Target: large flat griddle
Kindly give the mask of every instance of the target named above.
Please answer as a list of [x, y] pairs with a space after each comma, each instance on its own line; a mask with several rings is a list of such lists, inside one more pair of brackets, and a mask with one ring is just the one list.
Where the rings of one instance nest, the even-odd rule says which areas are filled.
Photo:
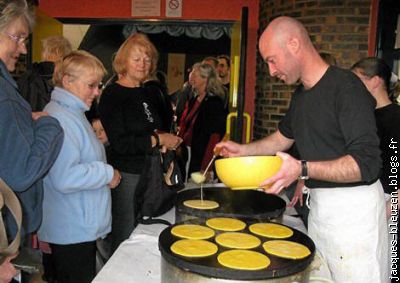
[[[185, 257], [174, 254], [170, 249], [171, 245], [180, 238], [170, 234], [173, 227], [183, 223], [178, 223], [163, 230], [159, 237], [159, 249], [164, 259], [171, 264], [183, 270], [209, 277], [225, 279], [246, 280], [263, 280], [283, 277], [295, 274], [306, 269], [314, 258], [315, 250], [315, 246], [313, 242], [308, 236], [301, 232], [290, 227], [294, 233], [290, 238], [284, 239], [303, 244], [309, 248], [312, 254], [300, 260], [293, 260], [280, 258], [266, 253], [262, 247], [262, 243], [259, 247], [250, 250], [257, 251], [268, 256], [271, 261], [271, 265], [264, 269], [255, 271], [238, 270], [225, 267], [218, 263], [217, 256], [222, 252], [229, 249], [223, 247], [217, 244], [214, 237], [208, 240], [218, 245], [218, 251], [215, 255], [199, 259]], [[193, 223], [206, 226], [204, 220], [197, 219], [197, 220], [186, 222], [184, 223]], [[253, 235], [248, 229], [248, 226], [256, 222], [254, 221], [245, 221], [247, 225], [246, 229], [242, 231]], [[264, 243], [268, 238], [255, 235]], [[222, 232], [216, 231], [216, 236]]]
[[214, 217], [227, 217], [240, 218], [246, 220], [255, 220], [260, 221], [268, 219], [274, 219], [280, 217], [285, 210], [286, 204], [284, 200], [278, 196], [265, 193], [261, 191], [251, 190], [232, 190], [226, 187], [206, 187], [202, 189], [204, 193], [203, 199], [208, 200], [212, 200], [218, 202], [220, 206], [218, 208], [209, 210], [202, 210], [190, 208], [183, 204], [184, 200], [196, 199], [200, 199], [200, 188], [185, 190], [178, 193], [176, 204], [176, 217], [177, 221], [180, 221], [180, 215], [191, 215], [202, 219]]

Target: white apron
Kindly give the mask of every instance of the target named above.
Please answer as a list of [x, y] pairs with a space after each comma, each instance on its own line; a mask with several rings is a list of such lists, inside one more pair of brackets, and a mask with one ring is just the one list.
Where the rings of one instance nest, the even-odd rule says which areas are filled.
[[308, 221], [308, 231], [316, 246], [327, 263], [335, 282], [340, 283], [370, 283], [389, 282], [389, 260], [387, 223], [385, 213], [385, 203], [383, 189], [379, 181], [371, 185], [339, 188], [310, 189], [310, 211]]

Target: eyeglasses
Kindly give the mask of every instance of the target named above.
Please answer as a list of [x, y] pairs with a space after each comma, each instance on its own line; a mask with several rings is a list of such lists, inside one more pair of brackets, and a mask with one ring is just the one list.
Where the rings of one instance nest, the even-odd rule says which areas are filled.
[[97, 82], [89, 83], [83, 80], [79, 77], [76, 77], [78, 76], [72, 74], [66, 73], [66, 75], [76, 78], [80, 81], [84, 83], [90, 90], [99, 89], [101, 91], [105, 88], [105, 84], [104, 86], [103, 82], [95, 83]]
[[29, 38], [24, 36], [16, 35], [11, 34], [7, 32], [4, 32], [9, 38], [18, 44], [22, 44], [27, 45], [27, 44], [29, 40]]
[[88, 88], [92, 90], [96, 88], [100, 89], [98, 90], [102, 90], [106, 87], [105, 86], [102, 82], [98, 83], [93, 83], [87, 84]]

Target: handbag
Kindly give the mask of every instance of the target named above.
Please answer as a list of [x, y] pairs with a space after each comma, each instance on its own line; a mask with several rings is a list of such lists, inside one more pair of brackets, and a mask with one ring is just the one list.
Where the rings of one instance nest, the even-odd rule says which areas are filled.
[[3, 221], [3, 217], [0, 217], [0, 264], [2, 264], [7, 257], [13, 255], [18, 252], [19, 247], [20, 243], [20, 239], [22, 219], [22, 211], [21, 206], [18, 199], [14, 193], [4, 181], [0, 177], [0, 208], [3, 212], [3, 207], [6, 206], [14, 218], [18, 229], [16, 234], [14, 238], [10, 244], [9, 243], [7, 235], [5, 226]]
[[156, 219], [153, 217], [157, 217], [167, 212], [174, 206], [176, 197], [178, 191], [183, 185], [178, 182], [174, 184], [168, 185], [165, 178], [162, 154], [158, 148], [154, 148], [150, 154], [146, 155], [144, 169], [140, 177], [138, 185], [135, 194], [135, 212], [137, 222], [143, 224], [162, 223], [160, 224], [172, 225], [168, 221], [161, 219]]
[[168, 150], [164, 153], [161, 153], [162, 162], [163, 166], [164, 178], [167, 185], [172, 186], [172, 185], [183, 188], [184, 186], [184, 176], [183, 176], [178, 163], [178, 156], [176, 151]]

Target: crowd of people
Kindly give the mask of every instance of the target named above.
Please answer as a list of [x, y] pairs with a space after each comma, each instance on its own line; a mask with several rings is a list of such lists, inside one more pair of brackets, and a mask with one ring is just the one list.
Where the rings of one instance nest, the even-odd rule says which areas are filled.
[[[27, 53], [26, 41], [33, 27], [34, 19], [32, 11], [25, 0], [0, 1], [0, 176], [13, 190], [20, 200], [23, 212], [23, 246], [31, 246], [29, 235], [36, 233], [40, 243], [46, 244], [51, 257], [44, 267], [48, 282], [91, 282], [96, 274], [96, 243], [98, 239], [107, 239], [112, 254], [124, 240], [128, 239], [137, 224], [136, 192], [147, 156], [157, 151], [175, 151], [182, 175], [188, 178], [192, 172], [204, 171], [212, 157], [214, 148], [219, 147], [224, 157], [251, 155], [278, 155], [284, 160], [280, 171], [259, 185], [273, 184], [268, 193], [278, 193], [300, 179], [294, 193], [292, 205], [303, 198], [303, 189], [307, 186], [310, 196], [310, 212], [308, 218], [308, 233], [327, 262], [335, 282], [388, 282], [388, 240], [386, 216], [390, 213], [390, 201], [385, 210], [385, 201], [393, 191], [389, 178], [391, 157], [390, 144], [399, 141], [400, 107], [389, 98], [391, 71], [381, 58], [365, 58], [354, 64], [350, 71], [340, 68], [324, 54], [318, 54], [301, 22], [289, 17], [278, 17], [271, 22], [260, 37], [259, 50], [272, 75], [289, 84], [299, 84], [292, 98], [289, 110], [273, 134], [249, 144], [240, 144], [230, 141], [220, 142], [225, 135], [230, 93], [230, 58], [226, 55], [208, 57], [192, 66], [188, 80], [174, 98], [170, 96], [165, 75], [157, 69], [159, 52], [146, 35], [138, 33], [130, 35], [116, 52], [113, 63], [116, 80], [103, 88], [102, 83], [106, 71], [101, 61], [86, 51], [72, 51], [69, 41], [62, 37], [50, 37], [43, 41], [42, 60], [16, 82], [11, 76], [19, 56]], [[18, 272], [10, 262], [17, 254], [0, 254], [0, 282], [9, 282]], [[16, 226], [8, 212], [3, 214], [9, 239], [15, 236]], [[94, 116], [89, 121], [85, 114], [94, 102], [98, 103]], [[296, 154], [285, 153], [295, 142]], [[46, 273], [53, 265], [54, 271]]]

